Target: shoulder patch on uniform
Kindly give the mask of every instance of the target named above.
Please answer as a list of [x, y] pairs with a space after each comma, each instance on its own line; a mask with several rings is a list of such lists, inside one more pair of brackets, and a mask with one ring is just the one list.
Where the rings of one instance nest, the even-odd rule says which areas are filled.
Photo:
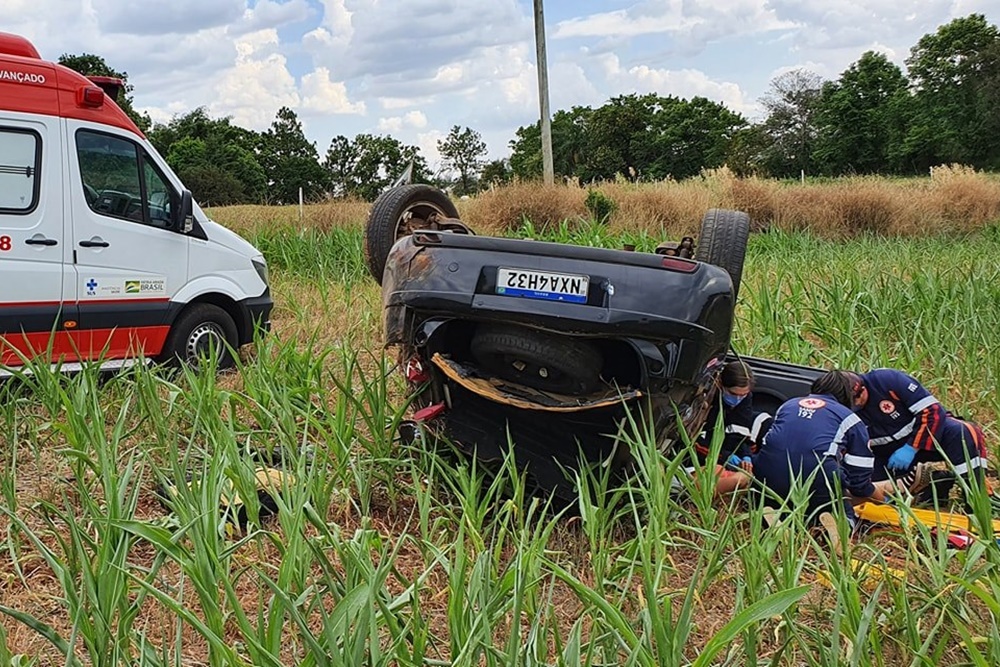
[[916, 391], [918, 385], [915, 383], [911, 382], [907, 387], [908, 391], [912, 392]]
[[895, 406], [893, 402], [888, 400], [884, 400], [880, 402], [879, 407], [882, 413], [886, 414], [890, 414], [895, 411]]
[[806, 397], [802, 399], [798, 402], [798, 405], [804, 408], [811, 409], [817, 409], [825, 407], [826, 403], [823, 399]]

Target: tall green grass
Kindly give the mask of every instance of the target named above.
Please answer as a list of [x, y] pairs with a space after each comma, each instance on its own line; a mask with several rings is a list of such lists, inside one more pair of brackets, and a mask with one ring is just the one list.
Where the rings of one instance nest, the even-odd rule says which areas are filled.
[[[958, 554], [924, 528], [867, 537], [837, 557], [805, 527], [800, 509], [768, 528], [758, 499], [713, 499], [711, 479], [692, 480], [683, 470], [691, 452], [666, 457], [641, 418], [625, 425], [621, 437], [637, 457], [636, 475], [621, 483], [600, 467], [578, 471], [579, 502], [559, 510], [532, 496], [511, 462], [490, 471], [444, 450], [403, 446], [393, 435], [407, 408], [398, 374], [380, 350], [377, 304], [317, 309], [308, 304], [367, 292], [358, 231], [298, 236], [266, 231], [256, 241], [271, 261], [279, 307], [275, 331], [235, 373], [166, 373], [143, 366], [110, 378], [89, 369], [70, 377], [40, 368], [0, 387], [0, 664], [117, 665], [824, 665], [997, 664], [1000, 659], [1000, 548], [989, 538]], [[740, 352], [804, 363], [859, 368], [887, 364], [917, 372], [952, 408], [976, 416], [994, 433], [1000, 340], [996, 311], [1000, 239], [989, 234], [954, 239], [821, 241], [809, 236], [771, 232], [752, 238], [740, 299], [735, 344]], [[661, 240], [653, 234], [612, 235], [605, 226], [566, 225], [545, 231], [547, 239], [649, 250]], [[284, 470], [272, 510], [258, 496], [254, 474], [265, 461]], [[907, 576], [874, 581], [851, 561], [903, 570]], [[164, 506], [156, 495], [163, 485], [175, 489]], [[991, 508], [979, 506], [976, 519], [984, 529]], [[540, 237], [538, 230], [523, 226], [519, 235]]]

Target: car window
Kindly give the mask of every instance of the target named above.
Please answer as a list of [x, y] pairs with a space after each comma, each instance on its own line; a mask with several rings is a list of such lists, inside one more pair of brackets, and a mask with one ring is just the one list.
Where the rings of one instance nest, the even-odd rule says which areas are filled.
[[40, 184], [38, 176], [41, 154], [41, 138], [34, 132], [10, 128], [0, 128], [0, 213], [25, 214], [31, 212], [37, 204]]
[[77, 150], [85, 199], [92, 210], [99, 214], [167, 229], [169, 225], [174, 194], [166, 179], [146, 157], [138, 144], [123, 138], [102, 133], [82, 130], [77, 132]]
[[150, 222], [153, 226], [165, 227], [169, 226], [173, 207], [173, 191], [168, 182], [151, 161], [145, 159], [143, 163], [146, 191], [148, 199], [148, 210]]

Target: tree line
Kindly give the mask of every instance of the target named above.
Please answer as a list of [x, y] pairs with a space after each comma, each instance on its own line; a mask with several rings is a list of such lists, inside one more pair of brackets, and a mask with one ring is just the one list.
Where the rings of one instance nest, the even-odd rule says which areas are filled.
[[[807, 69], [792, 70], [775, 78], [760, 101], [766, 116], [756, 123], [708, 98], [629, 94], [615, 97], [598, 108], [579, 106], [556, 111], [551, 119], [555, 174], [585, 183], [616, 178], [635, 180], [683, 179], [725, 165], [740, 175], [786, 178], [803, 174], [829, 176], [864, 174], [905, 175], [925, 173], [934, 165], [959, 163], [983, 170], [1000, 170], [1000, 31], [979, 13], [956, 19], [920, 39], [910, 50], [905, 72], [881, 53], [867, 51], [834, 81], [826, 81]], [[437, 146], [443, 167], [434, 174], [419, 149], [391, 137], [366, 134], [334, 137], [322, 159], [293, 110], [282, 107], [268, 130], [257, 132], [234, 125], [230, 118], [211, 118], [203, 107], [158, 125], [134, 110], [126, 73], [113, 70], [98, 56], [86, 55], [61, 57], [59, 61], [85, 74], [115, 76], [127, 81], [120, 103], [199, 200], [211, 205], [297, 202], [300, 188], [310, 202], [326, 197], [350, 197], [372, 200], [409, 166], [412, 180], [449, 188], [458, 195], [470, 194], [492, 183], [540, 178], [542, 171], [540, 124], [519, 127], [509, 144], [510, 158], [489, 161], [481, 135], [472, 128], [455, 126]]]

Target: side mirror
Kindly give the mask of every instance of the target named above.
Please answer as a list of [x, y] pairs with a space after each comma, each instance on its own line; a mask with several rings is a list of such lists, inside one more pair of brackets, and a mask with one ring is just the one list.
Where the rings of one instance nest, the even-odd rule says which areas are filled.
[[184, 189], [181, 194], [179, 207], [175, 210], [173, 218], [173, 228], [183, 234], [188, 234], [192, 231], [194, 226], [193, 203], [191, 191]]

